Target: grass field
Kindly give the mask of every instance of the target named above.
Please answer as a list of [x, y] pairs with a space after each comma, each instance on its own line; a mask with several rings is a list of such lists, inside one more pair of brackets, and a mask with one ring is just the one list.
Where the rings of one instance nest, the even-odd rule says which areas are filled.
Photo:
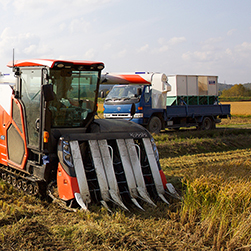
[[99, 206], [92, 206], [89, 212], [67, 212], [53, 203], [20, 193], [5, 183], [0, 183], [0, 250], [140, 250], [250, 250], [251, 245], [251, 130], [247, 125], [251, 124], [251, 117], [234, 116], [216, 129], [211, 131], [182, 130], [178, 132], [171, 131], [154, 136], [159, 150], [161, 166], [169, 182], [173, 183], [183, 199], [180, 201], [170, 198], [171, 207], [158, 202], [158, 208], [153, 208], [145, 204], [145, 212], [136, 210], [129, 213], [117, 209], [112, 215]]
[[230, 104], [231, 106], [231, 114], [234, 115], [250, 115], [251, 117], [251, 101], [245, 101], [241, 102], [220, 102], [223, 104]]

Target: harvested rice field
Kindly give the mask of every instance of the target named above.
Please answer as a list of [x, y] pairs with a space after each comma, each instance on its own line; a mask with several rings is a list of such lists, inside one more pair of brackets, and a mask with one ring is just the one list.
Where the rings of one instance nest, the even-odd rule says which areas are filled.
[[242, 102], [220, 102], [223, 104], [230, 104], [231, 106], [231, 114], [234, 115], [251, 115], [251, 101], [244, 101]]
[[[251, 115], [234, 115], [232, 119], [224, 119], [216, 129], [209, 131], [198, 131], [194, 129], [175, 131], [167, 131], [153, 137], [158, 147], [161, 165], [168, 181], [172, 183], [183, 198], [179, 200], [166, 196], [171, 203], [170, 207], [158, 201], [156, 208], [142, 203], [146, 211], [138, 210], [127, 212], [115, 207], [112, 214], [99, 205], [90, 207], [90, 212], [79, 211], [75, 212], [69, 212], [48, 200], [27, 195], [14, 189], [8, 184], [0, 181], [0, 250], [63, 250], [67, 251], [84, 250], [118, 250], [122, 251], [147, 250], [153, 251], [166, 250], [251, 250], [251, 126]], [[242, 102], [242, 108], [245, 108]]]

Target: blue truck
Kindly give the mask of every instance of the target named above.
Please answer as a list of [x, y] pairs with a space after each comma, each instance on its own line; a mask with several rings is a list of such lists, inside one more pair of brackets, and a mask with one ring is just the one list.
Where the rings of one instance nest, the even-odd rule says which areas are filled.
[[230, 111], [230, 105], [223, 105], [218, 102], [218, 76], [178, 75], [167, 76], [161, 73], [147, 73], [141, 72], [132, 74], [128, 73], [123, 74], [107, 74], [102, 76], [103, 83], [109, 84], [113, 84], [113, 87], [105, 99], [104, 104], [104, 117], [110, 119], [125, 119], [130, 120], [145, 127], [152, 133], [157, 133], [166, 128], [178, 130], [182, 127], [190, 127], [194, 126], [198, 129], [207, 130], [214, 129], [216, 124], [220, 122], [222, 118], [227, 118], [231, 116]]

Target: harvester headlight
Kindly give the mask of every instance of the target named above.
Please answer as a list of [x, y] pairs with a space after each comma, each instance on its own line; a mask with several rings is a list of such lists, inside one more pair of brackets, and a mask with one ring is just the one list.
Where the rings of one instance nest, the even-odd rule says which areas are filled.
[[101, 70], [105, 67], [102, 65], [98, 65], [97, 69], [98, 68], [100, 70]]
[[64, 64], [60, 63], [58, 64], [57, 65], [58, 68], [63, 68], [64, 66]]
[[155, 142], [153, 138], [154, 137], [151, 137], [151, 141], [152, 145], [156, 160], [157, 160], [158, 163], [159, 160], [159, 155], [157, 147]]
[[69, 154], [65, 154], [65, 160], [70, 161], [71, 161], [71, 155]]
[[69, 143], [64, 141], [63, 144], [63, 149], [64, 151], [69, 153], [70, 151]]
[[73, 167], [73, 161], [70, 148], [69, 142], [65, 141], [64, 140], [62, 145], [63, 149], [63, 159], [66, 164], [70, 167]]

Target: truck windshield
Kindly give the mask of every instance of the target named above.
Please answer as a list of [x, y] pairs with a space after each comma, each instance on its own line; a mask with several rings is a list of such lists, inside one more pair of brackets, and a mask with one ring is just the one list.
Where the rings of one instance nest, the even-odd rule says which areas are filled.
[[134, 98], [138, 98], [140, 95], [143, 89], [143, 86], [139, 85], [114, 85], [112, 89], [107, 96], [105, 101], [114, 100], [122, 100]]
[[52, 127], [76, 127], [83, 126], [84, 122], [88, 117], [89, 114], [93, 113], [96, 109], [96, 98], [98, 78], [98, 71], [77, 71], [69, 69], [56, 70], [52, 69], [50, 72], [50, 81], [53, 86], [54, 100], [50, 101], [49, 108], [52, 114]]

